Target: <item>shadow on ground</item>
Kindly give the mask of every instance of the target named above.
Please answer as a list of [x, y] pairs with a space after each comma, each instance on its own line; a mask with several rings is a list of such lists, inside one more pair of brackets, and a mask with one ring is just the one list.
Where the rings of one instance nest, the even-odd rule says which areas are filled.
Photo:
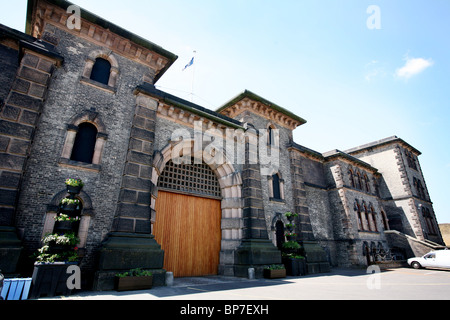
[[[172, 297], [205, 293], [263, 287], [279, 286], [294, 283], [294, 280], [321, 277], [336, 276], [351, 277], [367, 275], [367, 269], [334, 269], [329, 273], [317, 274], [298, 277], [289, 277], [282, 279], [260, 279], [252, 280], [241, 278], [218, 276], [195, 277], [189, 278], [175, 278], [173, 286], [167, 287], [155, 287], [150, 290], [119, 292], [114, 291], [104, 292], [83, 292], [78, 294], [78, 297], [88, 296], [93, 297], [111, 296], [120, 299], [120, 298], [134, 295], [145, 294], [153, 296], [157, 298], [168, 298]], [[387, 270], [382, 272], [389, 272]]]

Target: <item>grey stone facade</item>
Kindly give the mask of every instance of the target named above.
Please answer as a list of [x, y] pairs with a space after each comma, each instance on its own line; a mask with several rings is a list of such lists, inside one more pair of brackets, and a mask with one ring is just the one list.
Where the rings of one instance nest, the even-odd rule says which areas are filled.
[[[304, 247], [310, 273], [324, 272], [331, 266], [360, 266], [369, 264], [367, 252], [376, 249], [392, 250], [384, 232], [391, 228], [422, 240], [443, 243], [418, 159], [421, 153], [399, 138], [393, 137], [344, 152], [337, 150], [322, 154], [293, 142], [293, 130], [307, 122], [302, 118], [248, 91], [236, 97], [217, 111], [211, 111], [156, 89], [154, 85], [176, 59], [175, 55], [100, 18], [82, 10], [81, 30], [73, 30], [66, 27], [68, 1], [30, 0], [26, 35], [1, 25], [0, 52], [0, 191], [0, 266], [14, 274], [14, 264], [7, 267], [5, 261], [18, 261], [20, 251], [23, 257], [17, 270], [26, 270], [30, 263], [26, 257], [38, 248], [43, 235], [51, 230], [58, 203], [65, 196], [64, 180], [71, 177], [81, 178], [86, 185], [80, 196], [84, 206], [79, 237], [83, 269], [96, 289], [111, 289], [113, 274], [118, 271], [139, 267], [155, 270], [159, 283], [164, 284], [163, 252], [153, 236], [153, 226], [157, 220], [158, 179], [176, 149], [195, 151], [197, 127], [203, 133], [209, 130], [225, 142], [229, 142], [227, 131], [245, 133], [245, 162], [235, 161], [240, 156], [223, 147], [213, 152], [224, 156], [225, 162], [208, 164], [216, 175], [222, 191], [222, 244], [218, 273], [245, 277], [248, 267], [255, 267], [259, 276], [264, 265], [281, 263], [281, 254], [277, 247], [276, 223], [286, 224], [285, 212], [297, 212], [296, 227], [297, 239]], [[72, 161], [70, 155], [81, 123], [93, 124], [98, 131], [92, 164]], [[111, 71], [108, 84], [97, 83], [89, 78], [96, 58], [109, 60]], [[173, 142], [175, 130], [184, 132], [188, 136]], [[279, 191], [274, 190], [274, 174], [278, 175]], [[275, 136], [271, 142], [266, 135], [270, 130]], [[259, 149], [254, 149], [252, 143], [259, 140]], [[249, 162], [253, 157], [259, 159], [257, 163]], [[202, 139], [201, 147], [208, 145]]]

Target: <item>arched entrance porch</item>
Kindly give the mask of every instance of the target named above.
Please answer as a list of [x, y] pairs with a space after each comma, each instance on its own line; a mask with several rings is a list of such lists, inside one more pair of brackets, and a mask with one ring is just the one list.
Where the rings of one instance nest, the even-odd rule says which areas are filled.
[[[188, 192], [180, 186], [179, 190], [176, 190], [177, 183], [174, 184], [172, 189], [163, 187], [162, 179], [167, 182], [169, 175], [163, 172], [168, 168], [177, 171], [172, 162], [173, 154], [178, 150], [190, 150], [194, 155], [194, 140], [185, 140], [178, 143], [170, 143], [162, 151], [156, 152], [154, 158], [152, 178], [154, 185], [158, 186], [157, 192], [153, 192], [151, 205], [152, 211], [152, 231], [157, 241], [163, 241], [162, 249], [169, 241], [173, 243], [167, 247], [184, 254], [175, 255], [169, 263], [174, 266], [181, 263], [188, 256], [204, 254], [197, 246], [207, 247], [216, 244], [219, 251], [217, 257], [213, 247], [208, 249], [217, 259], [216, 265], [197, 269], [197, 271], [180, 272], [179, 276], [197, 276], [211, 274], [211, 270], [217, 270], [214, 274], [234, 275], [234, 252], [242, 242], [242, 218], [243, 214], [242, 187], [241, 175], [227, 159], [223, 153], [223, 163], [212, 163], [199, 165], [199, 170], [208, 169], [213, 174], [217, 184], [217, 194], [213, 195], [209, 192], [212, 182], [205, 179], [206, 183], [198, 181], [197, 187], [203, 185], [197, 192]], [[179, 176], [173, 178], [178, 180], [183, 173], [171, 173]], [[166, 256], [173, 256], [173, 252], [164, 251]], [[187, 251], [182, 248], [189, 243]], [[189, 258], [189, 263], [196, 259]], [[188, 184], [195, 181], [184, 181]], [[166, 238], [167, 234], [171, 234], [170, 238]], [[207, 230], [211, 232], [204, 232], [200, 230]], [[178, 167], [179, 170], [187, 168]], [[209, 259], [206, 255], [204, 261]], [[209, 225], [212, 230], [208, 230]], [[187, 238], [191, 239], [188, 243]]]

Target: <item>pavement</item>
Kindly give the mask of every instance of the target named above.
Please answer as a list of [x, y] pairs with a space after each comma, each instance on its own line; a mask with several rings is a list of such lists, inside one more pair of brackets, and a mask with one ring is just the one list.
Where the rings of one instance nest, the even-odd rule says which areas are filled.
[[110, 291], [106, 292], [80, 292], [68, 297], [42, 298], [38, 300], [62, 300], [81, 301], [100, 300], [115, 301], [113, 300], [134, 301], [148, 300], [159, 301], [272, 301], [313, 300], [450, 300], [450, 271], [425, 269], [417, 270], [410, 268], [398, 268], [372, 273], [366, 270], [358, 269], [334, 269], [329, 273], [271, 280], [267, 279], [261, 279], [251, 280], [243, 278], [216, 276], [196, 278], [176, 278], [172, 287], [155, 287], [150, 290], [123, 292]]

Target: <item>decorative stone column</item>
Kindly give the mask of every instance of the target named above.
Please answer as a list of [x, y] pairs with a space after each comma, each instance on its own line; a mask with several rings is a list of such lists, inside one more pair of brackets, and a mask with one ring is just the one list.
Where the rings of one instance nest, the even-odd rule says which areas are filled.
[[154, 276], [154, 286], [161, 286], [165, 284], [164, 253], [152, 234], [152, 224], [153, 210], [151, 206], [152, 192], [155, 187], [152, 181], [153, 148], [156, 114], [158, 102], [139, 92], [136, 92], [136, 106], [131, 131], [128, 151], [117, 209], [111, 232], [103, 243], [100, 251], [99, 266], [94, 285], [95, 290], [111, 290], [114, 286], [114, 277], [116, 273], [136, 268], [140, 268], [152, 271]]
[[243, 214], [243, 239], [241, 245], [237, 249], [235, 253], [235, 276], [242, 277], [248, 277], [248, 268], [254, 268], [258, 278], [263, 277], [263, 270], [265, 265], [282, 264], [281, 253], [273, 244], [269, 239], [265, 218], [265, 212], [263, 202], [263, 195], [261, 181], [261, 167], [257, 160], [257, 146], [253, 145], [258, 142], [258, 133], [253, 127], [249, 127], [246, 134], [248, 139], [246, 142], [246, 162], [243, 169], [242, 176], [243, 185], [242, 190], [244, 203]]
[[37, 124], [39, 119], [52, 75], [56, 67], [62, 64], [63, 58], [49, 49], [54, 47], [38, 42], [31, 42], [17, 39], [15, 34], [11, 38], [18, 41], [20, 61], [12, 87], [0, 113], [0, 268], [5, 275], [14, 275], [19, 257], [22, 250], [21, 242], [18, 237], [15, 222], [16, 207], [20, 191], [20, 184], [26, 165]]

